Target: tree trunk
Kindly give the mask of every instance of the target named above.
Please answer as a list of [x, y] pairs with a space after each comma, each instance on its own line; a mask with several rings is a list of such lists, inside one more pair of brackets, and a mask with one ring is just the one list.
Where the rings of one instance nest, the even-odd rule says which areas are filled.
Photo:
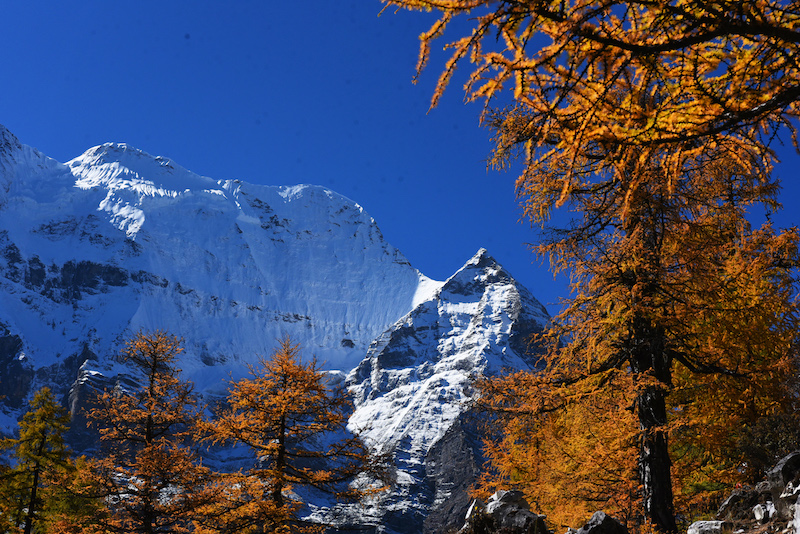
[[[37, 460], [33, 467], [32, 479], [30, 497], [28, 508], [25, 520], [24, 530], [24, 534], [31, 534], [34, 520], [36, 512], [37, 496], [38, 489], [41, 470], [41, 463]], [[46, 432], [41, 438], [41, 440], [37, 449], [37, 459], [42, 457], [46, 443]]]
[[277, 435], [278, 445], [275, 460], [275, 474], [274, 487], [272, 493], [272, 498], [277, 508], [282, 509], [284, 505], [283, 491], [284, 487], [284, 477], [287, 469], [285, 456], [286, 424], [286, 417], [282, 414], [279, 421], [279, 426]]
[[671, 474], [671, 462], [669, 456], [667, 435], [662, 429], [666, 419], [664, 396], [662, 392], [648, 391], [638, 397], [639, 415], [641, 433], [640, 444], [639, 473], [642, 490], [645, 516], [662, 532], [678, 532], [674, 514]]
[[30, 499], [28, 506], [28, 510], [26, 515], [24, 529], [24, 534], [31, 534], [36, 510], [36, 505], [38, 485], [39, 484], [40, 468], [38, 461], [34, 467]]
[[30, 501], [28, 501], [28, 512], [25, 516], [25, 534], [30, 534], [33, 530], [33, 522], [36, 517], [36, 501], [38, 498], [39, 484], [39, 480], [42, 470], [42, 465], [40, 459], [44, 453], [44, 449], [47, 444], [47, 432], [45, 429], [42, 433], [36, 452], [36, 461], [33, 465], [33, 476], [31, 482], [31, 490]]
[[665, 351], [665, 336], [662, 328], [652, 326], [646, 319], [641, 318], [635, 321], [633, 332], [634, 354], [631, 362], [633, 372], [641, 376], [651, 376], [659, 381], [658, 386], [647, 386], [636, 398], [636, 406], [640, 427], [639, 475], [641, 484], [645, 518], [651, 521], [658, 531], [668, 533], [677, 532], [674, 509], [671, 474], [671, 461], [669, 455], [667, 436], [665, 430], [667, 422], [666, 394], [671, 384], [671, 362]]

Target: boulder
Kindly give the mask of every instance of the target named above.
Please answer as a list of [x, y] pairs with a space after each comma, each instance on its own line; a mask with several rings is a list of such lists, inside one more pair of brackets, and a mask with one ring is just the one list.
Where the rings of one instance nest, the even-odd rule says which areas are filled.
[[537, 514], [530, 511], [530, 507], [521, 491], [505, 491], [501, 490], [492, 495], [486, 505], [482, 506], [476, 501], [470, 506], [466, 519], [466, 523], [460, 532], [464, 534], [490, 534], [501, 531], [505, 534], [549, 534], [545, 522], [546, 516]]
[[724, 532], [730, 531], [732, 526], [730, 522], [718, 520], [714, 520], [710, 521], [698, 521], [689, 526], [686, 534], [721, 534]]
[[493, 518], [498, 528], [509, 529], [513, 532], [528, 533], [543, 533], [547, 531], [544, 521], [545, 516], [536, 514], [530, 511], [530, 507], [521, 491], [504, 491], [500, 490], [491, 496], [484, 511]]
[[597, 511], [592, 516], [588, 522], [575, 533], [578, 534], [627, 534], [627, 529], [618, 521], [605, 513], [601, 511]]
[[756, 521], [763, 524], [768, 522], [775, 514], [775, 508], [771, 500], [763, 504], [758, 504], [754, 506], [752, 510], [752, 514]]
[[778, 519], [789, 521], [794, 518], [794, 505], [797, 501], [797, 497], [800, 492], [800, 451], [796, 451], [784, 457], [771, 469], [767, 473], [766, 478], [775, 508]]
[[757, 520], [762, 521], [756, 514], [763, 512], [768, 519], [774, 512], [774, 508], [771, 503], [772, 497], [768, 484], [761, 483], [754, 488], [750, 486], [737, 487], [726, 500], [721, 505], [716, 515], [716, 519], [727, 521], [747, 521], [753, 518], [755, 514]]

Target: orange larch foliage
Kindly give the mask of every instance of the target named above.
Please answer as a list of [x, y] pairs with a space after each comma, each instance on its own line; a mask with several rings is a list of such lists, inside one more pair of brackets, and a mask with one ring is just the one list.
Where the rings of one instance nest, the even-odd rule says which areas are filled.
[[[564, 187], [569, 187], [572, 172], [580, 172], [579, 161], [599, 146], [635, 148], [671, 145], [670, 162], [693, 158], [708, 143], [726, 136], [747, 144], [760, 134], [765, 144], [779, 127], [790, 127], [800, 112], [800, 70], [796, 59], [800, 50], [800, 3], [796, 0], [739, 1], [669, 0], [655, 3], [643, 0], [530, 0], [383, 0], [385, 6], [441, 13], [429, 30], [421, 34], [418, 74], [428, 63], [435, 40], [444, 39], [450, 56], [444, 65], [431, 105], [435, 107], [459, 65], [467, 64], [470, 70], [464, 88], [467, 101], [485, 100], [487, 111], [494, 101], [513, 99], [512, 107], [492, 116], [491, 122], [498, 132], [496, 159], [501, 160], [517, 147], [525, 151], [528, 166], [540, 167], [553, 157], [569, 161]], [[628, 92], [631, 83], [648, 88], [647, 92]], [[669, 172], [675, 178], [677, 167]]]
[[356, 500], [381, 488], [355, 485], [360, 475], [382, 476], [380, 459], [373, 457], [361, 440], [346, 430], [349, 402], [343, 392], [331, 390], [316, 361], [302, 363], [300, 346], [285, 338], [269, 358], [262, 358], [256, 366], [250, 368], [251, 378], [242, 379], [232, 384], [226, 403], [206, 427], [209, 441], [215, 444], [234, 443], [251, 449], [256, 466], [244, 473], [234, 473], [220, 482], [225, 499], [209, 507], [206, 512], [212, 521], [200, 521], [198, 533], [232, 532], [314, 532], [322, 530], [322, 526], [301, 523], [296, 516], [303, 503], [295, 491], [302, 487], [333, 493], [339, 499]]
[[[556, 269], [572, 269], [574, 296], [545, 337], [550, 347], [543, 371], [523, 380], [523, 374], [481, 383], [483, 406], [500, 415], [506, 435], [487, 445], [496, 470], [484, 478], [485, 489], [505, 484], [518, 485], [559, 520], [577, 524], [577, 515], [602, 506], [642, 529], [649, 521], [661, 531], [674, 531], [676, 511], [685, 516], [710, 509], [724, 491], [742, 478], [743, 459], [736, 454], [736, 431], [766, 416], [791, 411], [795, 396], [791, 382], [798, 369], [796, 345], [798, 333], [796, 267], [798, 236], [795, 230], [777, 232], [767, 223], [755, 230], [747, 220], [748, 209], [758, 202], [773, 207], [775, 184], [724, 151], [707, 153], [709, 159], [670, 184], [658, 163], [622, 181], [616, 176], [585, 175], [581, 187], [570, 190], [568, 202], [577, 215], [567, 228], [552, 231], [536, 250], [549, 256]], [[547, 202], [548, 173], [523, 181], [525, 207], [532, 219]], [[535, 476], [508, 476], [514, 461], [524, 462]], [[558, 494], [570, 495], [570, 503], [559, 502]], [[673, 487], [677, 498], [678, 509], [673, 508]]]
[[102, 447], [99, 456], [89, 463], [93, 478], [86, 486], [100, 492], [108, 506], [108, 513], [103, 523], [105, 531], [130, 533], [173, 532], [191, 532], [191, 523], [199, 508], [214, 499], [211, 472], [201, 464], [199, 457], [190, 449], [195, 437], [194, 425], [199, 416], [191, 385], [180, 380], [176, 357], [182, 351], [180, 339], [160, 331], [149, 333], [140, 332], [127, 342], [121, 356], [122, 360], [132, 364], [141, 374], [141, 389], [129, 390], [119, 385], [113, 390], [104, 392], [97, 400], [97, 407], [89, 412], [90, 423], [99, 430]]
[[[535, 385], [515, 388], [510, 382], [482, 382], [484, 406], [496, 414], [505, 433], [486, 444], [495, 470], [484, 477], [484, 490], [508, 483], [524, 489], [530, 499], [549, 509], [557, 504], [547, 493], [570, 495], [561, 517], [604, 500], [624, 517], [628, 500], [639, 500], [631, 527], [677, 531], [675, 497], [682, 512], [709, 502], [743, 470], [734, 444], [740, 425], [786, 412], [794, 395], [787, 380], [796, 370], [797, 307], [795, 302], [798, 231], [751, 226], [755, 207], [769, 213], [779, 208], [770, 144], [785, 127], [794, 137], [793, 121], [799, 114], [800, 5], [797, 1], [669, 0], [657, 3], [640, 1], [383, 0], [387, 7], [440, 11], [439, 19], [421, 37], [418, 75], [427, 64], [433, 41], [444, 38], [449, 54], [432, 101], [435, 106], [459, 64], [470, 64], [465, 90], [468, 101], [485, 100], [483, 120], [494, 132], [493, 165], [502, 168], [515, 158], [524, 161], [516, 186], [526, 217], [543, 229], [542, 239], [532, 248], [557, 271], [571, 271], [573, 294], [546, 337], [551, 347]], [[557, 208], [573, 214], [568, 224], [555, 227], [550, 219]], [[624, 482], [619, 496], [607, 483], [607, 472]], [[632, 447], [636, 463], [615, 450]], [[512, 104], [497, 111], [491, 104], [505, 101]], [[521, 374], [508, 378], [526, 384]], [[463, 37], [451, 35], [467, 26]], [[633, 468], [638, 484], [630, 483]]]
[[[596, 510], [603, 510], [629, 525], [638, 514], [640, 502], [636, 447], [638, 427], [635, 415], [628, 405], [631, 394], [630, 376], [612, 371], [596, 378], [594, 389], [581, 382], [574, 388], [561, 388], [556, 392], [543, 376], [527, 372], [518, 373], [481, 382], [482, 400], [499, 418], [500, 424], [496, 435], [485, 437], [484, 451], [491, 467], [482, 473], [476, 496], [484, 499], [497, 490], [513, 487], [523, 490], [536, 511], [547, 515], [548, 526], [557, 530], [581, 524]], [[551, 390], [550, 394], [534, 395], [530, 393], [543, 388]]]

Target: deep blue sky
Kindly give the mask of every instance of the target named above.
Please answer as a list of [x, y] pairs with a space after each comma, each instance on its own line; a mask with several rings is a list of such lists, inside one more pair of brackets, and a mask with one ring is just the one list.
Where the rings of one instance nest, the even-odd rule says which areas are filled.
[[[4, 3], [0, 23], [0, 48], [3, 52], [0, 91], [0, 121], [23, 141], [63, 163], [90, 147], [108, 141], [126, 142], [154, 155], [163, 155], [204, 176], [275, 185], [310, 183], [324, 185], [358, 202], [376, 219], [387, 240], [401, 250], [416, 268], [435, 279], [445, 279], [483, 246], [554, 312], [556, 298], [567, 295], [564, 280], [555, 281], [524, 245], [537, 237], [527, 224], [521, 222], [513, 191], [514, 174], [487, 170], [485, 162], [490, 150], [489, 131], [478, 127], [479, 105], [465, 105], [459, 82], [453, 85], [438, 108], [428, 113], [429, 100], [442, 63], [437, 55], [417, 85], [412, 85], [419, 34], [429, 26], [431, 14], [386, 12], [379, 18], [380, 0], [218, 1], [60, 2], [30, 0]], [[788, 162], [778, 170], [784, 180], [793, 179], [799, 159], [789, 149], [781, 154]], [[788, 220], [797, 221], [792, 194], [784, 198]]]

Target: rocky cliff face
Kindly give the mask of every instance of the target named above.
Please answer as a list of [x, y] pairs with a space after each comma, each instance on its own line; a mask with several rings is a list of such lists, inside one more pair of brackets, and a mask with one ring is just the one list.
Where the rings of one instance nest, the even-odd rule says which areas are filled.
[[497, 373], [503, 368], [526, 369], [535, 367], [537, 355], [526, 346], [529, 335], [542, 329], [549, 317], [544, 307], [484, 250], [480, 251], [427, 300], [421, 303], [373, 342], [365, 358], [348, 376], [349, 389], [354, 396], [355, 411], [349, 422], [378, 450], [391, 453], [396, 471], [396, 485], [380, 504], [379, 522], [384, 532], [438, 532], [461, 521], [469, 503], [466, 493], [476, 476], [480, 462], [478, 443], [469, 414], [470, 403], [476, 397], [471, 381], [482, 375]]
[[[413, 268], [398, 250], [385, 242], [374, 220], [356, 203], [324, 188], [308, 185], [272, 187], [200, 177], [170, 161], [121, 144], [102, 144], [63, 165], [22, 144], [0, 125], [0, 395], [0, 432], [11, 432], [31, 392], [49, 385], [73, 411], [75, 428], [81, 427], [81, 411], [94, 393], [119, 383], [131, 385], [129, 372], [115, 357], [123, 340], [139, 329], [164, 329], [186, 340], [181, 365], [185, 375], [207, 401], [225, 394], [228, 380], [246, 375], [246, 365], [271, 350], [277, 338], [289, 335], [343, 378], [356, 401], [350, 427], [361, 432], [376, 450], [392, 453], [398, 484], [369, 511], [335, 510], [320, 501], [310, 514], [344, 513], [361, 527], [368, 522], [381, 532], [432, 532], [463, 518], [464, 491], [473, 480], [480, 463], [474, 430], [467, 414], [474, 394], [470, 381], [481, 374], [498, 372], [502, 367], [526, 368], [536, 363], [526, 347], [527, 337], [548, 321], [545, 309], [482, 249], [445, 283], [432, 281]], [[77, 449], [90, 450], [93, 443], [78, 431], [71, 438]]]

